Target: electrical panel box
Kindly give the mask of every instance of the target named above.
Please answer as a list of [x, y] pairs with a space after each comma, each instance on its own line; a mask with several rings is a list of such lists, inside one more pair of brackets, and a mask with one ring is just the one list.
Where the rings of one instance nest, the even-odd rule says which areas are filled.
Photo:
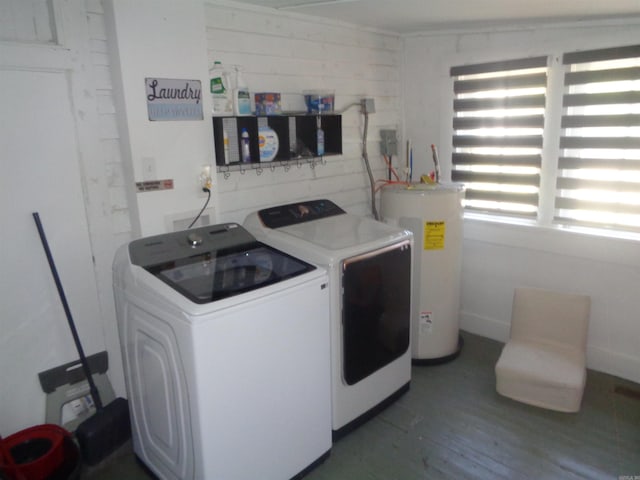
[[394, 129], [380, 129], [381, 144], [380, 149], [382, 155], [389, 155], [389, 156], [398, 154], [398, 148], [397, 131]]

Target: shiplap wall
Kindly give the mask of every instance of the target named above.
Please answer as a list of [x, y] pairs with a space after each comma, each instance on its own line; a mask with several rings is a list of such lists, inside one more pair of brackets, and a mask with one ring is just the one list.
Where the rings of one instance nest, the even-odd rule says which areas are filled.
[[[376, 112], [369, 116], [367, 149], [375, 178], [385, 178], [386, 172], [379, 148], [379, 128], [401, 128], [401, 79], [402, 43], [399, 36], [372, 31], [311, 17], [273, 12], [262, 8], [210, 3], [206, 5], [208, 56], [211, 64], [218, 59], [228, 66], [239, 65], [251, 92], [281, 92], [284, 110], [304, 110], [302, 91], [310, 89], [327, 89], [335, 91], [336, 110], [340, 110], [364, 97], [374, 98]], [[361, 155], [364, 120], [359, 107], [352, 107], [343, 113], [343, 156], [325, 156], [326, 162], [311, 169], [307, 163], [299, 167], [295, 164], [287, 171], [281, 167], [274, 169], [264, 168], [259, 176], [254, 170], [244, 173], [234, 172], [226, 179], [220, 172], [217, 177], [219, 221], [243, 221], [247, 213], [267, 206], [312, 198], [329, 198], [352, 213], [367, 215], [371, 213], [369, 182]]]
[[[102, 166], [101, 171], [106, 188], [106, 197], [102, 204], [92, 207], [105, 211], [100, 220], [107, 223], [100, 225], [92, 224], [94, 237], [103, 233], [111, 238], [102, 242], [104, 246], [100, 255], [95, 255], [96, 263], [95, 268], [101, 306], [101, 329], [104, 336], [105, 347], [109, 354], [109, 377], [117, 395], [125, 395], [125, 389], [113, 298], [111, 265], [116, 249], [133, 238], [126, 187], [125, 172], [117, 123], [103, 6], [101, 0], [85, 0], [89, 41], [90, 63], [86, 68], [93, 81], [93, 90], [91, 94], [95, 99], [97, 122], [97, 142], [94, 163]], [[84, 188], [91, 188], [91, 181]]]
[[[239, 5], [210, 3], [205, 6], [209, 61], [220, 60], [227, 66], [239, 65], [252, 93], [263, 91], [282, 92], [284, 110], [295, 111], [304, 110], [303, 89], [333, 89], [336, 94], [336, 110], [340, 110], [366, 97], [374, 98], [376, 112], [370, 115], [367, 146], [370, 162], [376, 179], [386, 177], [386, 170], [379, 152], [380, 128], [401, 130], [401, 79], [402, 43], [400, 36], [373, 31], [299, 15], [274, 13], [266, 9]], [[226, 178], [222, 173], [217, 175], [214, 187], [218, 189], [218, 221], [242, 221], [249, 212], [263, 207], [305, 198], [330, 198], [351, 212], [366, 215], [370, 214], [369, 182], [361, 155], [365, 120], [359, 108], [354, 106], [343, 112], [343, 156], [328, 156], [313, 168], [306, 162], [299, 167], [295, 162], [288, 171], [281, 167], [274, 169], [264, 168], [259, 176], [254, 170], [244, 173], [234, 172]], [[101, 155], [104, 159], [111, 201], [110, 208], [116, 244], [123, 244], [131, 238], [131, 226], [123, 164], [116, 121], [103, 9], [100, 0], [86, 0], [100, 127]]]
[[131, 239], [131, 227], [125, 183], [124, 167], [122, 158], [119, 133], [116, 118], [110, 64], [105, 26], [104, 12], [101, 0], [86, 0], [87, 16], [90, 40], [91, 64], [98, 114], [100, 150], [96, 154], [101, 156], [107, 178], [110, 202], [109, 206], [115, 245], [120, 245]]

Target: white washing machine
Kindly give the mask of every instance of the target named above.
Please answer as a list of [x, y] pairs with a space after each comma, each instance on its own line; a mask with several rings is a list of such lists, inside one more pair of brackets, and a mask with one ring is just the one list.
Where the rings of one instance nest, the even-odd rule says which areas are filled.
[[251, 480], [260, 479], [286, 480], [305, 472], [328, 455], [331, 447], [330, 365], [329, 348], [329, 295], [327, 271], [259, 242], [238, 224], [224, 224], [140, 239], [120, 248], [114, 260], [114, 286], [118, 323], [132, 423], [133, 445], [136, 455], [161, 479]]
[[332, 421], [333, 439], [339, 438], [392, 402], [409, 388], [411, 376], [410, 333], [412, 246], [413, 239], [411, 232], [347, 213], [329, 200], [314, 200], [264, 209], [249, 215], [243, 225], [260, 240], [304, 260], [328, 268], [330, 291]]

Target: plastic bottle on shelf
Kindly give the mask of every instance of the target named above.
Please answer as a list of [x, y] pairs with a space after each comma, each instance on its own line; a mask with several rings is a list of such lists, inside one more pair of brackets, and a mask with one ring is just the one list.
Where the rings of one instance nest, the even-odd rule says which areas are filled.
[[229, 150], [229, 138], [226, 130], [223, 130], [223, 142], [224, 160], [224, 164], [226, 165], [230, 163]]
[[240, 67], [235, 66], [235, 83], [236, 85], [233, 96], [235, 113], [237, 115], [251, 115], [251, 101], [248, 87], [241, 73]]
[[317, 140], [317, 147], [316, 152], [317, 156], [323, 156], [325, 152], [324, 136], [324, 132], [322, 128], [321, 127], [321, 120], [319, 116], [317, 118], [317, 128], [316, 132]]
[[212, 100], [212, 113], [215, 115], [233, 115], [233, 101], [230, 78], [228, 73], [220, 61], [215, 61], [213, 66], [210, 71], [210, 92]]
[[243, 163], [251, 163], [250, 142], [249, 134], [246, 128], [243, 128], [241, 132], [241, 159]]

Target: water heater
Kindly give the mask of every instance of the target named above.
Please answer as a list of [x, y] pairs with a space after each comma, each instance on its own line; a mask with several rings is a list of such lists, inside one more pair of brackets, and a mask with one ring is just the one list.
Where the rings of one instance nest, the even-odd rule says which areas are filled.
[[411, 334], [413, 364], [439, 363], [456, 357], [461, 347], [459, 336], [459, 309], [463, 219], [462, 204], [464, 190], [462, 186], [453, 184], [386, 185], [381, 194], [381, 214], [383, 222], [412, 231], [414, 236], [414, 248], [412, 290], [413, 305], [412, 309]]

